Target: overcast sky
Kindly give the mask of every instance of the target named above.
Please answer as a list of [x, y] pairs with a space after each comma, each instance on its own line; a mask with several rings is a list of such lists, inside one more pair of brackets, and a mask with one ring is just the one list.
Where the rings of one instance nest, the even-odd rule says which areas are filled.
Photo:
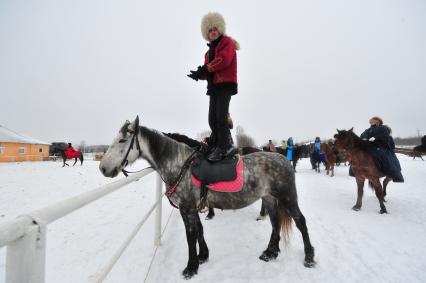
[[110, 144], [125, 119], [133, 120], [138, 113], [142, 124], [166, 132], [179, 132], [194, 137], [207, 129], [208, 98], [205, 94], [206, 82], [194, 82], [185, 75], [203, 62], [203, 55], [207, 47], [200, 30], [201, 19], [208, 11], [218, 11], [224, 16], [227, 24], [227, 34], [235, 38], [241, 45], [238, 55], [239, 93], [231, 99], [230, 109], [235, 125], [239, 125], [260, 144], [270, 139], [279, 140], [292, 136], [297, 141], [316, 137], [332, 137], [337, 129], [354, 127], [358, 134], [367, 127], [369, 118], [377, 114], [392, 128], [394, 136], [409, 136], [426, 133], [426, 0], [390, 0], [234, 1], [107, 1], [103, 0], [93, 1], [27, 1], [1, 0], [0, 5], [0, 124], [21, 133], [46, 141], [68, 141], [79, 143], [82, 139], [88, 144]]

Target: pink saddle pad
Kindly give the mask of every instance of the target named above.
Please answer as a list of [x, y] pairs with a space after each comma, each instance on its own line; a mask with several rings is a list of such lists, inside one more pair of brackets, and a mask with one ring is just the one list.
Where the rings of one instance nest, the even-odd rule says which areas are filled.
[[[220, 192], [237, 192], [241, 190], [243, 186], [243, 161], [241, 158], [237, 163], [236, 167], [236, 171], [237, 175], [236, 179], [232, 181], [223, 181], [211, 184], [208, 184], [207, 187], [212, 190]], [[197, 187], [201, 187], [201, 182], [196, 178], [192, 175], [192, 181]]]

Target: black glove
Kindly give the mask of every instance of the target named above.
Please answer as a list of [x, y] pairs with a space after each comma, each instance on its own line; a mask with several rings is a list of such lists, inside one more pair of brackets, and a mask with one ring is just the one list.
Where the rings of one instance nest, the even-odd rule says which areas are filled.
[[202, 65], [204, 66], [198, 66], [197, 70], [196, 71], [192, 71], [191, 69], [190, 73], [187, 76], [197, 81], [203, 77], [207, 74], [207, 69], [206, 65]]

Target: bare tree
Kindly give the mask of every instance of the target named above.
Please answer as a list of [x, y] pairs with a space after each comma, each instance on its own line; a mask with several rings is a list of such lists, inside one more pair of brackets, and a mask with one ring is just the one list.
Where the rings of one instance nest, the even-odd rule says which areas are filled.
[[84, 153], [85, 153], [86, 143], [83, 139], [80, 143], [79, 148], [80, 151]]
[[204, 140], [206, 137], [210, 137], [211, 133], [211, 130], [204, 130], [206, 131], [202, 131], [202, 132], [197, 134], [197, 139], [200, 141]]
[[256, 144], [253, 138], [245, 134], [243, 127], [239, 125], [239, 126], [236, 127], [236, 139], [237, 147], [256, 147]]

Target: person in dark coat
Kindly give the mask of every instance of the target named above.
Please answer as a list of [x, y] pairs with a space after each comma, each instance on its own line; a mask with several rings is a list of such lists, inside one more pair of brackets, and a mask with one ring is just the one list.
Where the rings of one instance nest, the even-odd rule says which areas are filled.
[[405, 182], [401, 172], [401, 167], [399, 161], [394, 152], [395, 146], [393, 139], [391, 135], [391, 129], [387, 126], [383, 125], [383, 120], [376, 116], [369, 120], [370, 128], [366, 129], [360, 136], [361, 139], [372, 141], [375, 146], [374, 146], [371, 152], [374, 158], [379, 170], [383, 172], [386, 175], [392, 177], [393, 182]]
[[214, 149], [208, 157], [209, 161], [219, 161], [235, 150], [230, 142], [230, 130], [227, 121], [231, 97], [238, 93], [237, 72], [237, 56], [236, 52], [239, 48], [239, 44], [233, 39], [226, 35], [226, 28], [224, 18], [218, 13], [208, 13], [202, 20], [201, 28], [203, 37], [207, 40], [209, 49], [206, 53], [204, 59], [204, 65], [198, 67], [197, 71], [190, 71], [189, 77], [195, 80], [207, 80], [207, 94], [210, 98], [209, 109], [209, 125], [212, 132], [210, 141], [214, 144]]

